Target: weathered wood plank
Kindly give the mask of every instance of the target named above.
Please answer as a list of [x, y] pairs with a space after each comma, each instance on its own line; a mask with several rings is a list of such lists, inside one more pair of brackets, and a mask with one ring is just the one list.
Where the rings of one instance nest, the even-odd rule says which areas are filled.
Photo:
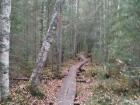
[[82, 61], [72, 66], [69, 70], [68, 76], [65, 78], [64, 78], [62, 87], [61, 88], [60, 92], [57, 99], [57, 104], [55, 105], [74, 105], [74, 101], [76, 93], [76, 76], [78, 75], [76, 75], [78, 71], [84, 64], [88, 62], [88, 61], [84, 56], [80, 56], [80, 57], [82, 60]]

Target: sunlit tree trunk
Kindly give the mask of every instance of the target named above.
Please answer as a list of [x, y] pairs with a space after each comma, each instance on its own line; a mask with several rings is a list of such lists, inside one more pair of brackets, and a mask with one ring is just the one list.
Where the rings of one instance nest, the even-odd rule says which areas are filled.
[[10, 38], [9, 40], [10, 30], [10, 22], [11, 6], [11, 0], [1, 0], [0, 3], [0, 8], [1, 6], [0, 11], [0, 100], [2, 100], [6, 99], [9, 95], [9, 52], [10, 40], [9, 42]]

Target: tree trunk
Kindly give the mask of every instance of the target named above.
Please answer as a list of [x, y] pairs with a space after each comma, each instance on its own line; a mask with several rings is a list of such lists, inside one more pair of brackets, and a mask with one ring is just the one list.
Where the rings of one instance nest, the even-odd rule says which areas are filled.
[[75, 25], [75, 29], [74, 42], [74, 56], [76, 56], [77, 50], [77, 26], [78, 14], [79, 10], [78, 12], [79, 6], [79, 0], [76, 0], [75, 3], [75, 9], [76, 13], [76, 17], [75, 21], [76, 19]]
[[0, 100], [5, 100], [9, 95], [9, 51], [10, 43], [9, 39], [10, 31], [10, 22], [11, 6], [11, 0], [2, 0], [0, 3], [1, 10], [0, 13]]
[[62, 18], [61, 14], [62, 10], [61, 9], [61, 5], [57, 8], [60, 8], [58, 10], [57, 23], [56, 38], [57, 36], [57, 73], [58, 75], [60, 70], [62, 59]]
[[35, 11], [34, 14], [33, 18], [34, 22], [33, 26], [34, 28], [33, 27], [34, 39], [34, 60], [36, 63], [37, 51], [37, 25], [38, 27], [37, 20], [37, 10], [38, 4], [38, 0], [34, 0], [33, 12], [34, 11]]
[[51, 21], [50, 22], [49, 27], [47, 32], [46, 37], [44, 37], [43, 43], [40, 51], [38, 55], [35, 69], [34, 69], [30, 78], [31, 87], [37, 87], [38, 83], [39, 83], [39, 79], [40, 75], [41, 74], [45, 63], [48, 55], [49, 50], [53, 41], [52, 35], [53, 27], [56, 27], [56, 21], [58, 14], [58, 8], [60, 4], [61, 6], [64, 2], [64, 0], [57, 0], [55, 5]]

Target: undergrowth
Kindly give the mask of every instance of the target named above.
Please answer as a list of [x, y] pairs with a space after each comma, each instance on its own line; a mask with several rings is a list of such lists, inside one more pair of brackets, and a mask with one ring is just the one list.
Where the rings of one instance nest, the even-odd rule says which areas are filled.
[[92, 90], [93, 92], [93, 96], [87, 104], [88, 105], [139, 105], [140, 101], [140, 88], [134, 83], [133, 79], [129, 78], [129, 76], [123, 75], [123, 73], [117, 71], [117, 70], [113, 72], [113, 71], [111, 72], [103, 67], [101, 66], [95, 66], [94, 69], [89, 70], [86, 74], [87, 76], [91, 76], [94, 77], [95, 81], [96, 81], [93, 86]]
[[[45, 96], [42, 91], [41, 89], [35, 88], [39, 90], [31, 89], [31, 88], [27, 83], [25, 84], [19, 84], [19, 86], [17, 86], [14, 88], [12, 88], [11, 93], [11, 95], [8, 100], [5, 101], [0, 104], [1, 105], [31, 105], [40, 101], [40, 103], [42, 99], [43, 100]], [[33, 100], [35, 101], [32, 101]]]

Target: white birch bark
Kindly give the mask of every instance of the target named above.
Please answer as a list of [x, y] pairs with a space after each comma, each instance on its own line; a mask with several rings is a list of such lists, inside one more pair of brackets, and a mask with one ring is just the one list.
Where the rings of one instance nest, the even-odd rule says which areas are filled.
[[35, 69], [34, 69], [32, 74], [30, 78], [30, 82], [32, 87], [36, 87], [38, 86], [40, 74], [41, 74], [45, 63], [48, 55], [48, 53], [50, 49], [51, 45], [53, 41], [52, 32], [53, 28], [56, 24], [56, 20], [58, 15], [59, 10], [58, 12], [58, 8], [61, 3], [61, 6], [64, 2], [64, 0], [57, 0], [55, 5], [53, 15], [52, 13], [52, 18], [50, 22], [48, 30], [45, 37], [44, 38], [42, 46], [40, 51], [38, 55]]
[[0, 100], [2, 100], [6, 99], [9, 95], [9, 49], [10, 43], [9, 39], [10, 31], [10, 22], [11, 6], [11, 0], [1, 0], [0, 3], [0, 8], [1, 6], [0, 11]]

